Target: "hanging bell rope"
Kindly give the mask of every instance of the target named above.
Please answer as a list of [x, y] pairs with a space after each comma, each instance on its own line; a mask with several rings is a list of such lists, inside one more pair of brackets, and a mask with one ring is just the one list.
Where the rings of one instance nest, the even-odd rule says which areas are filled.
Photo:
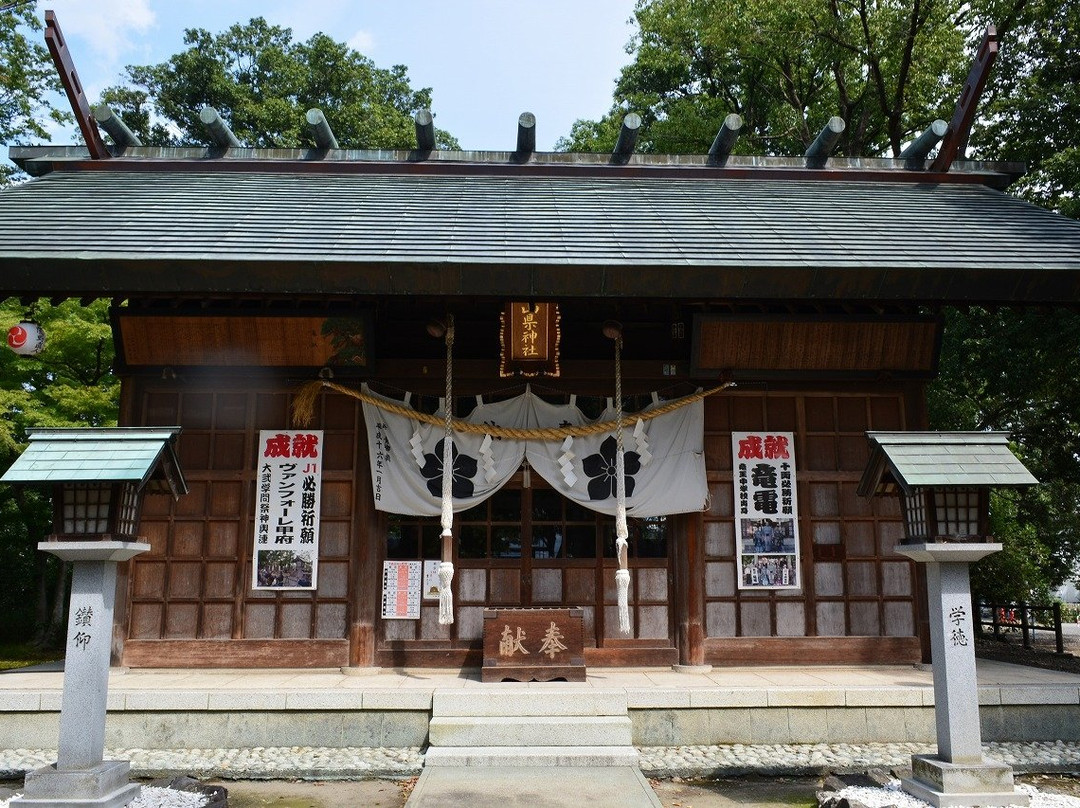
[[448, 625], [454, 622], [452, 589], [451, 588], [454, 573], [453, 558], [453, 498], [452, 493], [453, 471], [453, 348], [455, 333], [453, 315], [448, 315], [445, 334], [446, 354], [445, 402], [444, 409], [444, 435], [441, 502], [442, 549], [439, 570], [440, 592], [439, 624]]
[[628, 568], [628, 533], [626, 505], [625, 464], [624, 458], [621, 359], [622, 339], [621, 326], [617, 323], [609, 322], [604, 324], [604, 334], [614, 340], [615, 348], [616, 458], [616, 513], [615, 517], [616, 535], [616, 551], [619, 567], [615, 574], [620, 633], [628, 636], [631, 632], [629, 613], [629, 596], [630, 574]]

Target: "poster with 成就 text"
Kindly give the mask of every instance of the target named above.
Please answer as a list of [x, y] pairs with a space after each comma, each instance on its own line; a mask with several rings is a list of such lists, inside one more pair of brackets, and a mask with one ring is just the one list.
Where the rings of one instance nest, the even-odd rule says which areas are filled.
[[796, 476], [793, 434], [785, 432], [732, 432], [733, 474], [739, 589], [801, 589]]
[[253, 588], [275, 590], [316, 589], [319, 546], [319, 525], [321, 501], [321, 466], [323, 433], [319, 430], [264, 430], [260, 432], [256, 485], [256, 500], [253, 575]]

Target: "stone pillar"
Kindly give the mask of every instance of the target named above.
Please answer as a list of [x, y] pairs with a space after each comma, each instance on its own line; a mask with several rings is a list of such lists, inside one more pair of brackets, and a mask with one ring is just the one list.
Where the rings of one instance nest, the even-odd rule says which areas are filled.
[[109, 666], [116, 586], [117, 564], [151, 548], [145, 542], [85, 541], [39, 543], [39, 548], [74, 564], [69, 612], [57, 763], [26, 774], [23, 797], [11, 800], [11, 808], [55, 808], [85, 806], [112, 808], [125, 805], [139, 795], [140, 785], [128, 783], [128, 761], [103, 761]]
[[896, 552], [926, 565], [929, 623], [932, 657], [938, 756], [912, 756], [913, 777], [902, 781], [904, 790], [936, 806], [966, 806], [1027, 805], [1028, 797], [1014, 789], [1011, 767], [982, 756], [969, 572], [969, 564], [1002, 548], [1000, 544], [946, 542], [897, 546]]

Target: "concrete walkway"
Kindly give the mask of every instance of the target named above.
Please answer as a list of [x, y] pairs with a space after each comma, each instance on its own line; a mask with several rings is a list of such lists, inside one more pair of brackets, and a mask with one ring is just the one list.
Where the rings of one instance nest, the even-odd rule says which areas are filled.
[[[480, 683], [478, 671], [417, 669], [399, 670], [115, 670], [111, 673], [106, 746], [144, 773], [197, 772], [203, 776], [246, 777], [348, 778], [415, 774], [423, 767], [433, 704], [438, 693], [498, 694], [511, 701], [516, 692], [563, 698], [591, 692], [619, 698], [627, 705], [642, 769], [649, 773], [727, 775], [757, 771], [814, 772], [848, 761], [897, 765], [934, 742], [932, 671], [912, 666], [719, 667], [706, 674], [677, 673], [669, 669], [591, 669], [584, 683]], [[1021, 769], [1044, 771], [1076, 766], [1080, 756], [1080, 676], [979, 659], [977, 669], [985, 742], [1009, 741], [992, 755], [1014, 759]], [[0, 770], [23, 771], [54, 759], [63, 676], [59, 670], [26, 669], [0, 673]]]
[[[908, 690], [925, 694], [924, 704], [933, 704], [932, 672], [928, 666], [895, 665], [865, 666], [776, 666], [718, 667], [707, 673], [680, 673], [667, 668], [590, 668], [585, 683], [481, 683], [478, 669], [403, 669], [112, 669], [110, 676], [110, 709], [123, 709], [127, 702], [148, 702], [158, 697], [170, 699], [181, 693], [184, 704], [198, 704], [203, 693], [216, 707], [226, 707], [221, 694], [245, 693], [248, 705], [282, 708], [311, 701], [312, 693], [371, 693], [384, 700], [394, 693], [420, 706], [436, 688], [549, 688], [624, 689], [631, 698], [631, 707], [649, 707], [660, 699], [691, 708], [707, 692], [759, 692], [770, 702], [768, 695], [804, 691], [860, 692]], [[1030, 688], [1080, 688], [1080, 675], [978, 659], [977, 670], [981, 701], [1016, 695]], [[39, 710], [58, 708], [64, 673], [54, 664], [0, 672], [0, 710], [10, 710], [15, 701], [29, 704], [27, 697], [40, 696]]]
[[562, 769], [533, 767], [456, 768], [425, 768], [405, 808], [457, 808], [462, 805], [471, 808], [565, 808], [570, 805], [594, 808], [662, 808], [660, 801], [640, 770], [634, 767], [617, 767]]

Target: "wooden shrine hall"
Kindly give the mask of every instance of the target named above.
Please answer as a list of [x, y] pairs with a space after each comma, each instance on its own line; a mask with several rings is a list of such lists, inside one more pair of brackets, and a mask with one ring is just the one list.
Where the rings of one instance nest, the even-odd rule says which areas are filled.
[[[935, 126], [898, 160], [830, 157], [835, 124], [800, 158], [732, 156], [739, 120], [729, 115], [709, 155], [634, 154], [637, 116], [629, 115], [613, 155], [535, 153], [532, 116], [522, 115], [513, 152], [451, 152], [434, 149], [430, 113], [417, 113], [417, 149], [398, 152], [339, 150], [325, 115], [312, 113], [314, 148], [263, 150], [240, 147], [215, 111], [204, 110], [211, 146], [196, 148], [142, 147], [106, 109], [88, 113], [82, 99], [85, 147], [11, 147], [11, 158], [33, 178], [0, 192], [0, 293], [27, 299], [112, 297], [123, 427], [179, 426], [178, 456], [190, 492], [178, 499], [147, 497], [139, 531], [152, 548], [120, 566], [113, 663], [133, 667], [480, 666], [487, 610], [568, 609], [578, 614], [585, 665], [915, 662], [927, 655], [925, 593], [913, 562], [893, 552], [904, 533], [897, 500], [855, 495], [871, 450], [865, 432], [927, 429], [924, 388], [936, 372], [944, 305], [1072, 306], [1080, 297], [1080, 224], [1003, 194], [1023, 166], [955, 160], [962, 123]], [[455, 419], [473, 424], [475, 437], [442, 444], [447, 384]], [[622, 486], [609, 433], [585, 434], [623, 410]], [[625, 562], [616, 557], [616, 517], [596, 503], [625, 500], [628, 536]], [[452, 562], [450, 622], [440, 621], [441, 562]], [[444, 542], [441, 479], [453, 482], [452, 540]], [[558, 439], [501, 437], [513, 425], [555, 429]], [[620, 627], [616, 570], [627, 568], [627, 632]], [[500, 638], [536, 650], [544, 635]], [[641, 415], [674, 400], [675, 410], [652, 418]], [[307, 420], [295, 408], [306, 390]]]

